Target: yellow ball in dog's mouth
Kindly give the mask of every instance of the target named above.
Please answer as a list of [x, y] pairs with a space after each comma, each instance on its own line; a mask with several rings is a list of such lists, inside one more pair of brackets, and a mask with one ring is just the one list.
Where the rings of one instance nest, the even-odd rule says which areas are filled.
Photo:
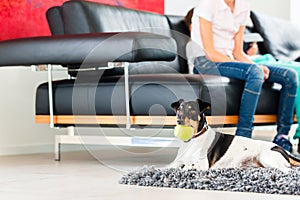
[[191, 126], [181, 125], [177, 125], [174, 129], [174, 136], [181, 140], [185, 142], [189, 141], [193, 136], [194, 132], [194, 130]]

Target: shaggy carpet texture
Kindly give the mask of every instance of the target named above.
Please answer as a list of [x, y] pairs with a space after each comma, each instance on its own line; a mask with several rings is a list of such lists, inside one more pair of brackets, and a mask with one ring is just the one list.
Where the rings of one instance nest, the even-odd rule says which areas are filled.
[[227, 191], [248, 192], [276, 194], [300, 195], [300, 167], [291, 168], [289, 172], [285, 173], [277, 169], [265, 168], [250, 168], [238, 169], [234, 168], [224, 169], [211, 169], [203, 171], [194, 169], [188, 170], [183, 170], [171, 168], [167, 169], [158, 169], [154, 167], [150, 167], [146, 166], [138, 170], [130, 172], [122, 177], [118, 183], [122, 184], [143, 186], [160, 187], [180, 188], [187, 189], [214, 190]]

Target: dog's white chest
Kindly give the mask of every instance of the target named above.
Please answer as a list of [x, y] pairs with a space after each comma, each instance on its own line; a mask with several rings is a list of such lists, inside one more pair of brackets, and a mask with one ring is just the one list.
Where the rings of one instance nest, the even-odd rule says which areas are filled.
[[212, 130], [210, 127], [207, 132], [199, 137], [196, 138], [187, 143], [182, 142], [180, 147], [176, 158], [172, 164], [171, 163], [171, 167], [179, 167], [183, 165], [188, 169], [191, 168], [195, 168], [204, 170], [209, 168], [209, 163], [207, 157], [209, 146], [213, 139], [210, 135], [214, 135], [213, 132], [209, 134]]

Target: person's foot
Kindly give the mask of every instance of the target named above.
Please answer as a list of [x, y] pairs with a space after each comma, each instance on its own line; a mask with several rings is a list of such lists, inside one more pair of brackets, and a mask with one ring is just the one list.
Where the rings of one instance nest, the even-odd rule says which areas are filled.
[[291, 153], [292, 153], [292, 145], [290, 141], [289, 142], [288, 137], [287, 135], [279, 134], [280, 135], [276, 135], [273, 141], [273, 143], [274, 143], [280, 146], [287, 151]]
[[300, 126], [298, 126], [298, 127], [295, 134], [294, 133], [293, 139], [298, 141], [297, 149], [297, 153], [300, 154]]

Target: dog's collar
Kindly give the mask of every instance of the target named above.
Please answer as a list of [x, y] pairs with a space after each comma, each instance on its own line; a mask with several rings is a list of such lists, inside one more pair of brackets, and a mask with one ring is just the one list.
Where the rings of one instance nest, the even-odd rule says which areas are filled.
[[196, 138], [200, 136], [208, 130], [208, 125], [206, 122], [205, 124], [201, 130], [192, 137], [192, 138]]

